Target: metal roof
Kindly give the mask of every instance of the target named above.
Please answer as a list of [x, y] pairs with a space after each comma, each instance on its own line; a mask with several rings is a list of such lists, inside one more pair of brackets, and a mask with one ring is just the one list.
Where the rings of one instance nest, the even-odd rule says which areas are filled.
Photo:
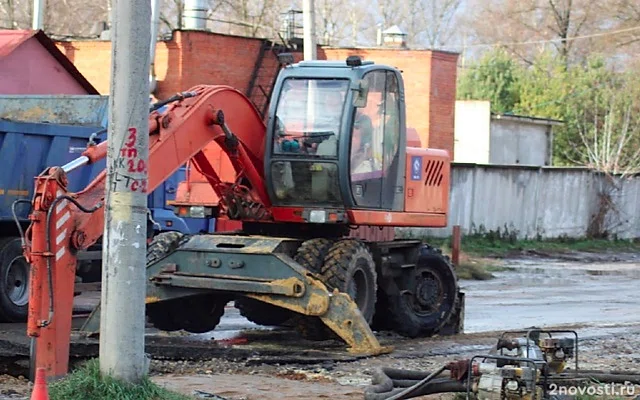
[[491, 116], [492, 119], [508, 120], [521, 122], [525, 122], [534, 124], [549, 125], [563, 125], [565, 121], [555, 119], [536, 117], [530, 116], [526, 116], [514, 114], [506, 114], [492, 113]]
[[60, 50], [55, 44], [53, 40], [46, 35], [42, 30], [0, 30], [0, 58], [6, 57], [16, 50], [20, 46], [32, 38], [37, 40], [75, 80], [86, 90], [88, 94], [96, 95], [100, 94], [94, 86], [81, 74], [70, 60]]
[[387, 30], [382, 31], [382, 34], [402, 35], [406, 35], [406, 34], [398, 25], [395, 25], [391, 27], [386, 29]]
[[[319, 67], [340, 68], [351, 68], [346, 64], [346, 60], [342, 61], [324, 60], [306, 60], [293, 64], [300, 67]], [[370, 60], [361, 60], [363, 66], [368, 65], [372, 65], [375, 63]]]

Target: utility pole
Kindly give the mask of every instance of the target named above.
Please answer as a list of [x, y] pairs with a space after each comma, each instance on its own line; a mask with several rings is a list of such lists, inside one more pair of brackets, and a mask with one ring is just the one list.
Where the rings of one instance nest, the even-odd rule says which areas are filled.
[[151, 22], [151, 29], [150, 52], [150, 70], [149, 75], [150, 89], [150, 94], [154, 94], [157, 88], [157, 83], [155, 65], [155, 58], [158, 33], [160, 16], [160, 0], [151, 0], [151, 7], [152, 11]]
[[39, 30], [43, 28], [44, 16], [44, 0], [34, 0], [33, 3], [32, 27], [33, 30]]
[[315, 25], [315, 11], [314, 0], [303, 0], [303, 36], [304, 60], [316, 60], [317, 58], [316, 38]]
[[146, 375], [144, 345], [145, 319], [145, 284], [147, 212], [148, 146], [149, 83], [151, 27], [151, 8], [149, 0], [114, 0], [112, 26], [112, 52], [109, 109], [105, 227], [103, 239], [103, 265], [101, 299], [100, 354], [100, 369], [103, 374], [132, 383], [138, 383]]

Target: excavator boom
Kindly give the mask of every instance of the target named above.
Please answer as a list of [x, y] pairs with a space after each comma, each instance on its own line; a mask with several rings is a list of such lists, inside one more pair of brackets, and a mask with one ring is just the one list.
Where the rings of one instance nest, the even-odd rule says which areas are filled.
[[[36, 178], [31, 224], [26, 233], [30, 240], [25, 240], [25, 257], [32, 264], [29, 301], [28, 336], [39, 339], [33, 351], [38, 365], [57, 375], [66, 372], [71, 324], [75, 274], [77, 262], [76, 253], [97, 242], [103, 234], [106, 171], [101, 172], [82, 192], [72, 193], [67, 191], [67, 173], [87, 163], [93, 163], [107, 156], [107, 142], [89, 146], [80, 158], [62, 167], [50, 167]], [[131, 189], [150, 193], [191, 158], [199, 170], [206, 172], [209, 182], [220, 199], [228, 199], [240, 196], [249, 196], [262, 207], [268, 204], [263, 178], [262, 154], [265, 137], [265, 127], [259, 114], [243, 94], [229, 86], [196, 86], [180, 97], [180, 101], [170, 104], [165, 113], [152, 112], [149, 117], [149, 154], [147, 182], [129, 181]], [[220, 146], [225, 149], [234, 167], [237, 179], [231, 182], [223, 182], [211, 166], [203, 151], [208, 146]], [[250, 189], [241, 192], [236, 190], [236, 181], [249, 181]], [[261, 213], [262, 218], [268, 218], [268, 213]]]

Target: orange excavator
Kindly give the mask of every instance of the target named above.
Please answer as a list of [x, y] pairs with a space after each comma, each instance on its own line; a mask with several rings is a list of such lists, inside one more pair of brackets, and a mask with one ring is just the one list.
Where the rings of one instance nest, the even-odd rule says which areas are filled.
[[[167, 331], [208, 332], [217, 326], [227, 303], [233, 299], [246, 317], [267, 324], [292, 323], [305, 336], [342, 339], [353, 353], [375, 355], [392, 350], [380, 345], [372, 330], [392, 330], [409, 337], [427, 336], [461, 327], [463, 298], [450, 260], [437, 249], [418, 240], [391, 239], [378, 241], [354, 238], [352, 232], [357, 227], [443, 227], [447, 224], [450, 160], [447, 151], [408, 146], [403, 77], [397, 69], [352, 56], [343, 61], [321, 61], [287, 62], [277, 78], [266, 124], [250, 101], [240, 92], [228, 86], [197, 86], [167, 101], [165, 112], [152, 111], [149, 118], [149, 172], [145, 190], [151, 191], [187, 162], [201, 181], [184, 182], [176, 199], [176, 211], [236, 222], [242, 227], [238, 231], [212, 234], [183, 235], [174, 231], [157, 234], [147, 246], [146, 316], [156, 328]], [[106, 142], [89, 146], [80, 158], [62, 167], [50, 167], [36, 177], [30, 225], [24, 236], [24, 253], [31, 265], [28, 334], [32, 339], [32, 366], [46, 368], [49, 378], [67, 374], [77, 253], [97, 242], [103, 233], [106, 172], [101, 173], [87, 188], [74, 194], [67, 190], [67, 173], [106, 157]], [[99, 305], [85, 325], [99, 327]]]

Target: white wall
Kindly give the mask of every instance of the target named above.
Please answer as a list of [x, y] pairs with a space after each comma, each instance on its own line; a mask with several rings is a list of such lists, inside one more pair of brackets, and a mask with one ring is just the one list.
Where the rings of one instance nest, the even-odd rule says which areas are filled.
[[[452, 168], [449, 223], [448, 228], [436, 229], [422, 229], [418, 228], [398, 229], [398, 234], [421, 235], [444, 237], [451, 235], [452, 225], [460, 225], [463, 234], [472, 234], [484, 231], [507, 231], [513, 233], [519, 238], [555, 238], [560, 236], [585, 237], [592, 217], [599, 209], [599, 190], [608, 183], [605, 177], [583, 168], [566, 168], [454, 164]], [[612, 192], [614, 210], [608, 213], [607, 228], [621, 238], [640, 238], [640, 176], [616, 181], [618, 189]]]
[[510, 165], [515, 164], [541, 166], [550, 165], [549, 132], [549, 126], [538, 123], [530, 123], [522, 121], [492, 118], [491, 120], [490, 149], [490, 158], [488, 162], [492, 164]]
[[489, 158], [490, 154], [490, 101], [456, 101], [455, 106], [454, 150], [454, 161], [462, 163], [474, 163], [485, 164], [490, 162]]

